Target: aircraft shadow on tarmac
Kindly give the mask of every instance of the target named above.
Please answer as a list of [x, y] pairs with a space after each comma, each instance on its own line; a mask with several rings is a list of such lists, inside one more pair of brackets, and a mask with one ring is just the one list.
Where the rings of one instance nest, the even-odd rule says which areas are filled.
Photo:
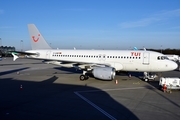
[[[50, 78], [41, 82], [35, 82], [23, 80], [19, 80], [11, 78], [0, 78], [0, 112], [1, 120], [16, 120], [14, 119], [22, 120], [43, 119], [41, 120], [60, 119], [88, 119], [109, 119], [107, 114], [104, 114], [96, 108], [86, 102], [75, 94], [74, 91], [96, 90], [102, 95], [98, 99], [98, 96], [92, 97], [92, 93], [83, 93], [86, 95], [83, 97], [89, 97], [89, 100], [95, 104], [101, 102], [101, 109], [105, 110], [105, 111], [116, 119], [131, 119], [135, 120], [138, 119], [132, 112], [109, 96], [106, 92], [102, 91], [99, 89], [83, 85], [75, 85], [61, 84], [53, 83], [59, 78], [55, 76], [50, 76]], [[104, 105], [103, 103], [104, 99], [106, 99]], [[20, 70], [16, 70], [12, 70], [15, 72]], [[11, 71], [5, 73], [11, 73]], [[26, 69], [28, 68], [23, 68]]]
[[[82, 74], [83, 72], [84, 71], [73, 68], [58, 67], [54, 67], [54, 69], [55, 69], [66, 72], [65, 74]], [[130, 73], [132, 76], [133, 76], [141, 79], [143, 75], [143, 73], [141, 72], [116, 72], [116, 76], [129, 76]], [[97, 80], [103, 81], [107, 81], [108, 80], [104, 80], [95, 78], [94, 77], [91, 73], [88, 73], [88, 76], [93, 78]], [[60, 73], [56, 73], [54, 74], [58, 74]], [[126, 78], [125, 80], [127, 80]]]
[[[34, 82], [25, 80], [20, 80], [12, 78], [0, 78], [0, 119], [3, 120], [16, 120], [14, 119], [22, 120], [27, 119], [25, 120], [40, 119], [46, 120], [53, 119], [79, 119], [77, 120], [84, 119], [88, 120], [97, 119], [131, 119], [135, 120], [139, 118], [127, 108], [120, 103], [115, 100], [106, 92], [96, 88], [85, 85], [80, 85], [64, 84], [54, 83], [56, 80], [61, 79], [54, 75], [52, 75], [47, 79], [40, 82]], [[180, 106], [171, 100], [164, 96], [158, 92], [154, 88], [150, 86], [146, 86], [145, 88], [149, 89], [155, 92], [173, 104], [180, 108]], [[0, 75], [10, 74], [17, 71], [23, 70], [29, 68], [23, 68], [7, 71]], [[86, 101], [75, 94], [76, 91], [76, 94], [79, 91], [83, 91], [78, 93], [84, 97], [89, 99]], [[99, 108], [93, 106], [93, 104], [98, 106], [107, 113], [103, 113]], [[98, 93], [84, 92], [84, 91], [91, 91], [98, 91]], [[154, 82], [149, 82], [149, 84], [157, 84]], [[89, 104], [89, 102], [90, 101], [93, 103]], [[112, 116], [114, 118], [109, 118]]]
[[[73, 68], [57, 67], [54, 67], [54, 69], [55, 69], [66, 72], [65, 74], [82, 74], [83, 72], [84, 71]], [[93, 74], [91, 73], [87, 73], [88, 76], [97, 80], [104, 81], [102, 79], [94, 78]], [[59, 73], [53, 73], [56, 74], [61, 74]], [[64, 74], [64, 73], [63, 72], [63, 74]]]
[[1, 72], [0, 71], [0, 76], [8, 74], [17, 72], [27, 69], [29, 69], [29, 67], [23, 67], [25, 68], [16, 69], [7, 71]]
[[61, 71], [68, 72], [65, 74], [76, 74], [74, 73], [82, 74], [82, 72], [84, 71], [73, 68], [59, 67], [55, 67], [53, 68]]
[[17, 65], [21, 65], [23, 64], [19, 64], [15, 63], [16, 64], [0, 64], [0, 66], [6, 66]]

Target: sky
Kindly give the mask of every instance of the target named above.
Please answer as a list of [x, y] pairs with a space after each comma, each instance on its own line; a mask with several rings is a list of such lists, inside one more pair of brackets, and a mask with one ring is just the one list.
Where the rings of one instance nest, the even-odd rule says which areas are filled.
[[52, 48], [73, 49], [74, 47], [77, 49], [133, 49], [133, 47], [141, 48], [164, 49], [170, 48], [173, 49], [180, 49], [180, 0], [0, 0], [0, 45], [7, 46], [14, 46], [18, 50], [22, 49], [27, 50], [31, 49], [30, 38], [28, 31], [27, 24], [35, 24], [48, 43]]

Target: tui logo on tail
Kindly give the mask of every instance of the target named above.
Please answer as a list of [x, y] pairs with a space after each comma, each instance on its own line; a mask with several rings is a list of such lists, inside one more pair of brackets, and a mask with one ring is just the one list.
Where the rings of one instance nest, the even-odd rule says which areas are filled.
[[[34, 42], [38, 42], [39, 38], [39, 36], [36, 40], [35, 37], [36, 36], [32, 36], [32, 38]], [[37, 35], [40, 36], [40, 34]]]

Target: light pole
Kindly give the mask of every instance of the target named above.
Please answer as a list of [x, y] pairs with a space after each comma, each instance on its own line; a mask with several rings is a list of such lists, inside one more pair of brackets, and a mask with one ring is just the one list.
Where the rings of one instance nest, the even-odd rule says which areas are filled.
[[162, 44], [161, 46], [161, 54], [162, 52]]
[[21, 51], [23, 51], [23, 40], [21, 40], [20, 43]]

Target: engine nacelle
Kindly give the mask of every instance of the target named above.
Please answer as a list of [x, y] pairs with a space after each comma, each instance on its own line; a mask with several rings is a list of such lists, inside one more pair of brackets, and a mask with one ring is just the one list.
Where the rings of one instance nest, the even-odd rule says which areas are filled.
[[115, 69], [116, 68], [108, 67], [96, 67], [98, 68], [94, 68], [92, 72], [94, 76], [95, 77], [99, 79], [106, 80], [113, 80], [114, 79], [116, 74]]

